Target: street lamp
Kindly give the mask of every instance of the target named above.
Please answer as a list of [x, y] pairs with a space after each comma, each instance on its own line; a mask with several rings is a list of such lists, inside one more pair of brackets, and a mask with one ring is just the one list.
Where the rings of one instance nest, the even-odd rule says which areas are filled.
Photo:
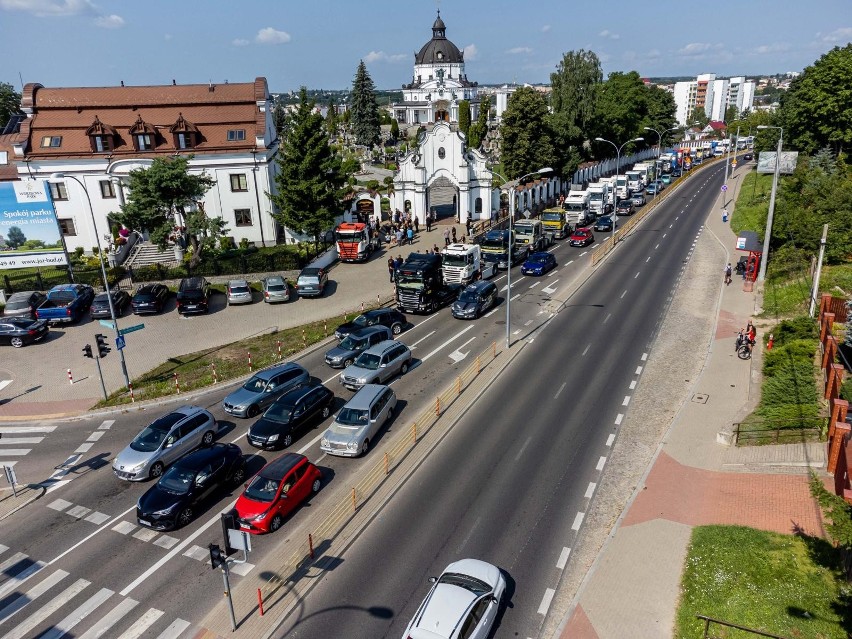
[[[595, 138], [595, 140], [601, 142], [606, 142], [610, 144], [616, 149], [617, 153], [616, 178], [613, 201], [613, 210], [611, 215], [612, 225], [612, 230], [611, 234], [613, 247], [615, 244], [615, 238], [617, 214], [618, 192], [617, 182], [620, 169], [620, 154], [624, 146], [632, 142], [644, 141], [644, 137], [638, 137], [627, 141], [619, 146], [613, 142], [600, 137]], [[606, 203], [604, 201], [604, 209]]]
[[658, 136], [658, 158], [661, 154], [661, 144], [662, 138], [664, 134], [673, 131], [677, 130], [681, 127], [674, 127], [666, 129], [662, 133], [656, 129], [651, 127], [642, 127], [646, 130], [655, 132]]
[[[108, 303], [112, 325], [117, 338], [120, 336], [116, 315], [104, 263], [104, 258], [96, 223], [92, 203], [87, 189], [84, 183], [75, 176], [63, 173], [51, 173], [50, 179], [70, 179], [78, 183], [85, 193], [89, 208], [97, 247], [104, 287], [107, 294]], [[127, 370], [123, 349], [118, 349], [126, 388], [130, 388], [130, 382]]]
[[766, 267], [768, 259], [769, 244], [773, 222], [777, 187], [780, 171], [780, 165], [782, 149], [783, 135], [783, 127], [766, 125], [758, 125], [757, 130], [770, 129], [777, 129], [781, 132], [778, 140], [775, 163], [775, 169], [773, 178], [769, 208], [765, 232], [759, 273], [758, 277], [759, 281], [765, 281]]
[[[508, 251], [507, 256], [507, 287], [506, 310], [506, 344], [507, 350], [510, 346], [511, 324], [510, 313], [511, 291], [511, 272], [514, 248], [513, 235], [514, 202], [515, 194], [515, 186], [511, 186], [509, 192], [509, 239], [507, 247]], [[528, 177], [553, 172], [553, 168], [545, 167], [526, 174], [515, 180], [518, 184]], [[504, 183], [509, 182], [504, 176], [492, 170], [492, 174], [503, 180]]]

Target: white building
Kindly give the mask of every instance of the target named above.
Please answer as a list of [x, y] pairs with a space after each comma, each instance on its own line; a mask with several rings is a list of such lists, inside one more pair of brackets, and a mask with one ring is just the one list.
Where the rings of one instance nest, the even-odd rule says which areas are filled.
[[745, 77], [717, 78], [715, 74], [701, 74], [695, 80], [675, 83], [673, 92], [676, 108], [676, 118], [678, 123], [683, 126], [693, 121], [696, 113], [702, 112], [711, 120], [719, 120], [724, 121], [726, 112], [729, 106], [736, 106], [738, 113], [753, 108], [755, 83], [746, 81]]

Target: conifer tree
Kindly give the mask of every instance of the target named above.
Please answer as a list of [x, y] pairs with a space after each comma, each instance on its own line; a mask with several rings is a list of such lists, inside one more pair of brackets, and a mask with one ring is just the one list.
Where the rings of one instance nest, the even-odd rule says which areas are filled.
[[362, 59], [359, 63], [353, 82], [351, 116], [351, 128], [357, 144], [371, 146], [379, 142], [380, 136], [380, 120], [374, 84]]

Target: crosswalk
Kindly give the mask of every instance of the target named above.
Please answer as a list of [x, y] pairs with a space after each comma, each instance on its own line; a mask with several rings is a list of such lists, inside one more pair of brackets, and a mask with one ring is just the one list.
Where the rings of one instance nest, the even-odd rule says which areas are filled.
[[0, 426], [0, 466], [7, 466], [14, 467], [21, 459], [32, 451], [33, 447], [43, 441], [46, 435], [54, 431], [57, 426]]
[[207, 639], [221, 639], [216, 633], [180, 618], [175, 618], [156, 608], [145, 608], [139, 601], [119, 595], [107, 588], [98, 588], [85, 578], [75, 578], [65, 570], [48, 567], [43, 562], [35, 561], [23, 553], [11, 551], [7, 546], [0, 544], [0, 627], [1, 639], [72, 639], [97, 639], [103, 637], [119, 639], [189, 639], [199, 637]]

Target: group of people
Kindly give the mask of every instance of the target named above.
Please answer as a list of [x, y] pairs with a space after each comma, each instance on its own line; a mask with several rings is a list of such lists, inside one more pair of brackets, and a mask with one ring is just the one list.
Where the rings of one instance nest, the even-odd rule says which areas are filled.
[[[746, 262], [742, 261], [738, 262], [736, 266], [736, 270], [737, 274], [742, 276], [743, 280], [754, 280], [756, 264], [755, 260], [751, 259]], [[732, 280], [733, 268], [730, 262], [728, 262], [724, 270], [724, 281], [726, 285], [730, 284]]]

